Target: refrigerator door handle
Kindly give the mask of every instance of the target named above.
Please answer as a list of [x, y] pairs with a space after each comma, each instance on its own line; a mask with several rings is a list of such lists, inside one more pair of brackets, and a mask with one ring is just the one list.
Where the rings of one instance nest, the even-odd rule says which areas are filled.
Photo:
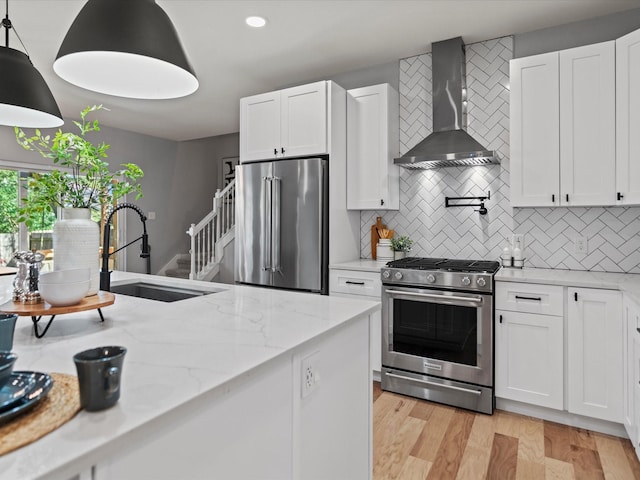
[[271, 210], [272, 206], [272, 196], [271, 177], [266, 177], [262, 177], [263, 202], [265, 213], [262, 217], [264, 238], [262, 239], [263, 261], [262, 269], [269, 272], [272, 268], [271, 250], [272, 234], [272, 214]]
[[281, 178], [277, 177], [272, 177], [272, 190], [273, 194], [272, 209], [272, 224], [271, 262], [271, 272], [281, 272], [280, 256], [281, 230], [280, 214], [281, 208]]

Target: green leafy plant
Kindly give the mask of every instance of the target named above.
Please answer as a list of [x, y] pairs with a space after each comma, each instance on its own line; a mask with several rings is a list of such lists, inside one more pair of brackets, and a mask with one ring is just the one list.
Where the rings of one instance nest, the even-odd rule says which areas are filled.
[[19, 210], [20, 216], [19, 220], [30, 226], [45, 214], [55, 211], [55, 207], [66, 207], [99, 209], [103, 205], [111, 204], [128, 193], [136, 192], [136, 200], [142, 197], [142, 189], [138, 181], [144, 174], [138, 165], [131, 163], [120, 164], [121, 169], [111, 172], [105, 159], [110, 145], [103, 143], [94, 144], [86, 138], [88, 133], [100, 131], [98, 120], [88, 121], [86, 115], [99, 110], [109, 110], [99, 104], [85, 108], [80, 114], [81, 120], [72, 122], [78, 127], [80, 134], [58, 130], [54, 136], [45, 135], [37, 128], [34, 135], [29, 136], [19, 127], [14, 128], [17, 142], [27, 150], [39, 152], [43, 157], [51, 159], [53, 163], [66, 168], [43, 173], [34, 173], [27, 182], [28, 194]]
[[391, 238], [391, 243], [393, 251], [409, 252], [412, 247], [414, 242], [407, 236], [400, 236]]

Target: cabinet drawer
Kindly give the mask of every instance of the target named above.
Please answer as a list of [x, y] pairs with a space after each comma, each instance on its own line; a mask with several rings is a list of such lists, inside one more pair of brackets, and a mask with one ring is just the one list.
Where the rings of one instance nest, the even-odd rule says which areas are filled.
[[342, 293], [365, 296], [380, 297], [381, 293], [381, 287], [380, 274], [377, 272], [370, 272], [341, 270], [331, 270], [329, 281], [330, 292]]
[[496, 282], [496, 293], [495, 297], [496, 309], [518, 312], [563, 316], [563, 287], [547, 285], [518, 283], [512, 282]]

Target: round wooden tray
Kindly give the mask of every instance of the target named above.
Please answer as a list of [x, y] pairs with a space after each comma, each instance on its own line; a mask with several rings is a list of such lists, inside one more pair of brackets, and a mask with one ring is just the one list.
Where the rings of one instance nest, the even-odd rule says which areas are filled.
[[111, 305], [115, 302], [115, 296], [112, 292], [99, 291], [96, 295], [88, 296], [83, 298], [80, 303], [69, 306], [63, 306], [55, 307], [45, 302], [34, 304], [28, 304], [10, 301], [0, 305], [0, 311], [7, 313], [14, 313], [20, 316], [27, 316], [38, 317], [44, 315], [58, 315], [68, 313], [72, 313], [96, 309]]

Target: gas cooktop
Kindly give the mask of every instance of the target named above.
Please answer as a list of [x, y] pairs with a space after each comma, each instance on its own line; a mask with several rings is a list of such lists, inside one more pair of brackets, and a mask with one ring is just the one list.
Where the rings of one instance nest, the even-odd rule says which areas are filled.
[[500, 263], [496, 261], [472, 260], [463, 260], [440, 258], [407, 257], [389, 262], [385, 265], [390, 268], [421, 270], [431, 270], [455, 272], [485, 272], [491, 274], [496, 272], [500, 267]]

